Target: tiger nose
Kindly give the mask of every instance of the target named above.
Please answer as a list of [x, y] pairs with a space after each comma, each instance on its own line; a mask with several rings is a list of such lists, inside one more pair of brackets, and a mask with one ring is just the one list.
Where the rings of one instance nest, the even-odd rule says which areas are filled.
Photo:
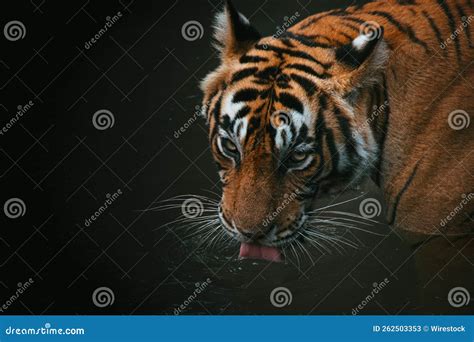
[[262, 229], [261, 228], [250, 231], [239, 230], [240, 233], [245, 237], [251, 240], [258, 240], [265, 237], [270, 231], [272, 227], [269, 227], [264, 230]]

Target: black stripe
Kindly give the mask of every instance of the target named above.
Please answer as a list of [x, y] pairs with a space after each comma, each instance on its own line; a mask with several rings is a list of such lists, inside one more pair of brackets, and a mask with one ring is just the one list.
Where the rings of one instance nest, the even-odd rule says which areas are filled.
[[286, 54], [290, 56], [296, 57], [312, 61], [326, 68], [331, 66], [333, 64], [329, 63], [323, 63], [319, 61], [310, 55], [302, 51], [296, 51], [288, 49], [280, 48], [275, 46], [269, 45], [258, 44], [254, 47], [258, 50], [271, 51], [273, 51], [280, 54]]
[[270, 80], [272, 78], [277, 74], [279, 70], [278, 67], [273, 66], [269, 66], [256, 73], [255, 74], [256, 77], [260, 79], [266, 80]]
[[318, 142], [318, 144], [321, 148], [321, 158], [322, 166], [323, 168], [325, 163], [330, 161], [324, 161], [323, 154], [323, 142], [325, 141], [327, 145], [330, 155], [331, 161], [333, 168], [328, 174], [329, 175], [337, 171], [339, 160], [339, 153], [336, 147], [334, 139], [334, 135], [331, 129], [326, 126], [325, 120], [324, 113], [327, 108], [327, 103], [328, 101], [326, 95], [322, 94], [319, 98], [319, 106], [320, 106], [316, 120], [316, 131]]
[[298, 63], [293, 63], [285, 66], [285, 68], [289, 68], [299, 70], [307, 73], [318, 78], [325, 79], [330, 77], [332, 76], [326, 73], [321, 74], [317, 72], [312, 68], [306, 65]]
[[327, 45], [329, 44], [332, 48], [338, 45], [341, 45], [342, 43], [334, 38], [330, 38], [324, 35], [316, 34], [314, 35], [305, 35], [306, 38], [311, 39], [320, 43], [321, 43], [320, 40], [325, 40]]
[[343, 26], [351, 29], [356, 32], [360, 33], [360, 27], [347, 22], [343, 22], [342, 25]]
[[[448, 20], [448, 23], [450, 28], [450, 32], [454, 33], [456, 29], [456, 25], [453, 14], [452, 13], [449, 7], [445, 2], [444, 0], [437, 0], [438, 3], [444, 12]], [[461, 60], [461, 56], [460, 45], [459, 41], [456, 36], [454, 40], [458, 62], [462, 61]]]
[[[444, 44], [443, 43], [442, 35], [440, 30], [433, 19], [432, 18], [427, 12], [423, 10], [422, 12], [423, 16], [427, 19], [430, 24], [431, 27], [434, 32], [439, 43], [440, 47]], [[447, 54], [447, 50], [443, 48], [443, 52], [446, 57]]]
[[393, 225], [395, 223], [397, 212], [398, 206], [403, 195], [411, 184], [416, 174], [421, 159], [419, 160], [418, 160], [412, 172], [406, 181], [403, 187], [400, 192], [399, 192], [395, 198], [394, 206], [393, 206], [391, 218], [389, 222], [389, 225]]
[[239, 90], [239, 91], [235, 93], [233, 97], [232, 102], [236, 103], [241, 102], [253, 101], [254, 100], [259, 96], [259, 92], [257, 89], [247, 88], [245, 89]]
[[[462, 22], [464, 22], [463, 23], [467, 21], [468, 17], [461, 6], [462, 5], [460, 5], [456, 3], [456, 7]], [[471, 34], [470, 30], [468, 26], [471, 24], [467, 23], [463, 30], [465, 34], [468, 41], [468, 44], [469, 48], [472, 48]], [[464, 20], [461, 18], [465, 18]]]
[[207, 108], [206, 117], [208, 121], [211, 113], [213, 109], [213, 107], [211, 107], [213, 101], [216, 96], [218, 95], [219, 89], [218, 89], [216, 90], [215, 90], [210, 94], [208, 99], [206, 103], [206, 110]]
[[223, 90], [220, 94], [218, 99], [213, 109], [213, 113], [212, 113], [215, 123], [213, 130], [210, 135], [210, 139], [211, 138], [217, 133], [219, 120], [220, 115], [221, 111], [221, 105], [224, 91]]
[[351, 21], [356, 23], [360, 25], [366, 25], [366, 21], [359, 18], [358, 18], [347, 16], [348, 17], [344, 17], [341, 19]]
[[351, 125], [349, 121], [342, 113], [339, 107], [335, 106], [333, 112], [338, 122], [340, 128], [345, 140], [345, 145], [351, 162], [359, 158], [355, 147], [356, 145], [355, 141], [352, 135], [352, 129]]
[[295, 74], [291, 74], [290, 76], [292, 80], [293, 80], [299, 84], [305, 91], [308, 96], [312, 97], [314, 94], [316, 89], [316, 85], [312, 81], [305, 77]]
[[410, 40], [416, 44], [422, 46], [428, 54], [429, 48], [427, 44], [423, 41], [418, 38], [413, 30], [410, 26], [401, 24], [400, 22], [395, 19], [392, 15], [386, 12], [382, 11], [372, 11], [368, 13], [370, 14], [384, 18], [387, 20], [398, 29], [398, 30], [407, 35]]
[[303, 45], [314, 48], [331, 48], [334, 46], [327, 44], [323, 43], [319, 43], [311, 40], [309, 37], [302, 35], [298, 35], [287, 31], [280, 36], [282, 37], [286, 37], [297, 41]]
[[244, 55], [240, 58], [239, 62], [243, 64], [250, 63], [267, 62], [269, 58], [257, 56], [252, 56]]
[[331, 163], [333, 168], [330, 171], [327, 176], [328, 177], [334, 174], [337, 174], [338, 170], [339, 162], [339, 152], [337, 148], [336, 147], [334, 135], [331, 129], [327, 128], [325, 133], [325, 141], [328, 147], [330, 155], [331, 155]]
[[378, 134], [377, 141], [379, 149], [378, 161], [377, 162], [376, 173], [374, 179], [374, 181], [379, 187], [381, 183], [381, 169], [383, 160], [385, 145], [386, 138], [388, 131], [389, 127], [390, 111], [390, 105], [386, 81], [384, 76], [382, 85], [383, 95], [379, 102], [384, 104], [387, 103], [382, 114], [383, 116], [383, 121], [381, 127], [377, 124], [378, 130]]
[[251, 109], [249, 106], [245, 106], [239, 110], [236, 114], [235, 117], [238, 119], [242, 118], [246, 116], [250, 113]]
[[354, 38], [344, 32], [339, 32], [337, 33], [343, 36], [347, 39], [348, 39], [349, 43], [350, 41], [351, 43]]
[[398, 4], [403, 6], [406, 5], [416, 5], [416, 1], [414, 0], [397, 0], [397, 2]]
[[261, 119], [258, 117], [251, 117], [249, 120], [247, 128], [247, 133], [246, 137], [245, 142], [246, 143], [252, 134], [259, 128], [261, 123]]
[[234, 74], [231, 79], [231, 83], [238, 81], [251, 76], [259, 69], [256, 67], [252, 67], [250, 68], [242, 69]]
[[326, 17], [328, 15], [319, 15], [318, 17], [314, 18], [307, 18], [308, 22], [304, 24], [300, 27], [300, 29], [304, 29], [312, 25], [317, 23], [320, 20]]
[[292, 109], [302, 114], [304, 113], [304, 108], [302, 102], [292, 94], [284, 92], [283, 92], [279, 94], [278, 100], [281, 104], [287, 108]]

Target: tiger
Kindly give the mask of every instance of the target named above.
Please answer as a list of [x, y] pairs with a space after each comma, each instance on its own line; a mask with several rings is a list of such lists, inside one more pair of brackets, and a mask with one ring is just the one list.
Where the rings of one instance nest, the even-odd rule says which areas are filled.
[[[203, 79], [200, 85], [203, 95], [201, 109], [209, 129], [209, 142], [222, 186], [218, 213], [222, 229], [240, 243], [240, 257], [282, 261], [280, 249], [301, 237], [313, 201], [327, 191], [338, 193], [369, 178], [380, 188], [387, 208], [387, 222], [395, 229], [421, 235], [454, 234], [473, 234], [474, 202], [465, 200], [474, 196], [474, 149], [473, 128], [468, 123], [474, 108], [473, 92], [474, 84], [473, 13], [471, 0], [390, 0], [365, 3], [309, 16], [280, 33], [264, 37], [229, 0], [215, 18], [214, 38], [220, 64]], [[462, 202], [462, 213], [445, 219]], [[464, 121], [464, 127], [459, 127], [459, 120]]]

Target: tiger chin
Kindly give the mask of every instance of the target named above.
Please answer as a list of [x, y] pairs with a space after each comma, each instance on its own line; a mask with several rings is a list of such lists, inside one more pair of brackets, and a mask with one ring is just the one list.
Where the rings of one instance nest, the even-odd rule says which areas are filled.
[[[201, 84], [203, 96], [202, 114], [207, 120], [212, 153], [218, 168], [223, 190], [219, 208], [219, 216], [223, 229], [241, 243], [240, 256], [278, 261], [282, 259], [279, 247], [300, 238], [313, 200], [323, 191], [341, 191], [367, 177], [371, 177], [384, 193], [390, 224], [403, 230], [426, 234], [473, 232], [472, 222], [461, 215], [442, 227], [438, 223], [459, 202], [461, 194], [474, 190], [473, 176], [474, 144], [472, 128], [453, 130], [447, 123], [448, 114], [456, 108], [473, 113], [472, 90], [454, 78], [473, 57], [471, 42], [472, 28], [444, 49], [439, 49], [441, 37], [448, 37], [453, 26], [453, 12], [463, 10], [465, 15], [472, 15], [472, 8], [449, 1], [440, 7], [424, 3], [385, 1], [335, 10], [308, 17], [278, 36], [262, 37], [245, 16], [237, 11], [231, 2], [227, 1], [222, 12], [217, 15], [215, 23], [215, 45], [220, 57], [220, 66], [207, 75]], [[454, 153], [463, 167], [445, 165], [441, 159], [443, 153]], [[464, 76], [472, 81], [474, 68], [470, 68]], [[474, 201], [464, 209], [473, 215]], [[435, 90], [447, 88], [446, 94], [438, 94]]]

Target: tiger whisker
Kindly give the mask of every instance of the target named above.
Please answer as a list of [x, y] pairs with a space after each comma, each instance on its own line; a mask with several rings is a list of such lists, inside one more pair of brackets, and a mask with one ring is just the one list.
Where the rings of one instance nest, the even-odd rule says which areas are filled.
[[386, 234], [382, 234], [374, 232], [352, 225], [341, 223], [336, 221], [315, 219], [308, 222], [310, 226], [310, 227], [317, 228], [319, 227], [310, 224], [319, 223], [330, 224], [336, 227], [341, 227], [343, 228], [356, 230], [370, 234], [378, 236], [386, 236]]
[[164, 227], [176, 224], [180, 224], [179, 228], [182, 224], [190, 225], [194, 225], [195, 223], [206, 222], [210, 220], [211, 219], [217, 219], [218, 215], [217, 214], [213, 215], [202, 216], [195, 218], [181, 217], [165, 224], [159, 227], [154, 229], [154, 230], [158, 230]]
[[374, 223], [381, 223], [377, 221], [363, 216], [348, 212], [338, 211], [325, 211], [320, 214], [336, 214], [340, 215], [349, 216], [355, 218], [356, 218]]
[[365, 193], [351, 199], [343, 201], [336, 203], [331, 204], [320, 208], [314, 209], [315, 210], [308, 212], [310, 213], [315, 212], [336, 206], [350, 202], [351, 202], [360, 198], [366, 195], [366, 193]]
[[311, 263], [314, 267], [315, 264], [313, 259], [307, 249], [300, 241], [296, 240], [295, 241], [295, 242], [299, 247], [302, 251], [302, 252], [306, 254], [311, 262]]
[[[324, 245], [321, 242], [322, 239], [316, 239], [313, 237], [304, 234], [308, 234], [308, 232], [306, 231], [301, 232], [307, 241], [321, 252], [324, 254], [327, 254], [322, 251], [323, 250], [327, 252], [327, 253], [331, 254], [331, 250], [329, 249]], [[320, 249], [321, 247], [322, 249], [322, 250]]]
[[319, 219], [324, 219], [335, 220], [333, 221], [339, 220], [356, 223], [365, 225], [369, 226], [373, 226], [373, 224], [362, 221], [341, 217], [337, 217], [326, 215], [318, 215], [316, 216], [309, 216], [312, 218], [316, 219], [321, 218]]
[[342, 236], [333, 236], [313, 231], [307, 230], [306, 229], [306, 234], [319, 238], [320, 238], [329, 242], [332, 242], [337, 244], [339, 242], [344, 244], [350, 247], [355, 248], [357, 249], [357, 245], [353, 243], [353, 241], [347, 239]]

